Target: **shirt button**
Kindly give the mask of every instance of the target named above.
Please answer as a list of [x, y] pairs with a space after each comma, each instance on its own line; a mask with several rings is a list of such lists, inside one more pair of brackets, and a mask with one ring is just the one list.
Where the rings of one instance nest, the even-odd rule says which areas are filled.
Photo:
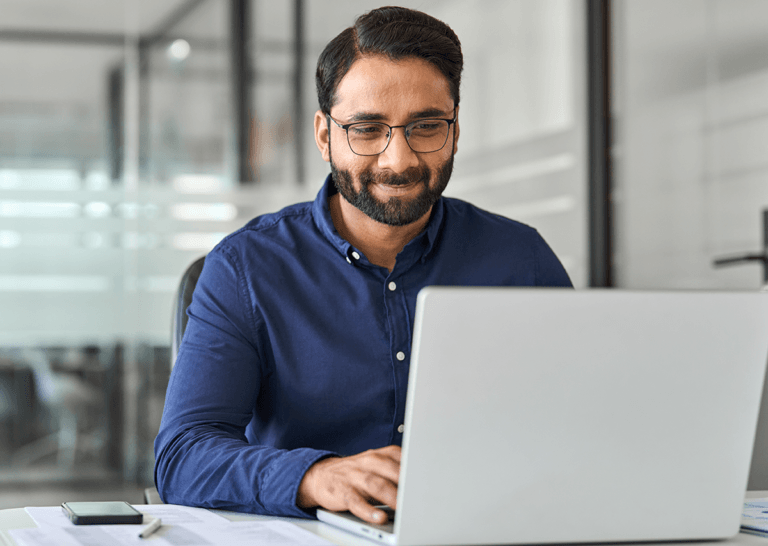
[[352, 252], [352, 256], [355, 260], [359, 260], [360, 258], [360, 254], [355, 251]]
[[395, 291], [397, 287], [396, 283], [393, 281], [388, 284], [389, 291]]
[[404, 425], [405, 424], [400, 424], [397, 429], [398, 433], [402, 434], [403, 433], [405, 428]]
[[349, 257], [346, 257], [346, 261], [351, 264], [352, 262]]
[[405, 353], [401, 351], [396, 354], [396, 356], [397, 360], [402, 361], [405, 359]]

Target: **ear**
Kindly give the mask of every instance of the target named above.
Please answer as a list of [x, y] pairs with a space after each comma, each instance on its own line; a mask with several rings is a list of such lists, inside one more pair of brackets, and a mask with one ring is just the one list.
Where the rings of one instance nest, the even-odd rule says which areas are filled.
[[330, 134], [326, 116], [322, 111], [318, 110], [315, 114], [314, 121], [314, 133], [316, 144], [325, 162], [330, 162], [330, 155], [329, 151], [330, 147], [329, 138], [330, 140]]
[[454, 144], [453, 153], [455, 154], [458, 150], [458, 144], [460, 132], [458, 114], [459, 116], [459, 108], [457, 105], [456, 110], [456, 120], [453, 125], [454, 131]]

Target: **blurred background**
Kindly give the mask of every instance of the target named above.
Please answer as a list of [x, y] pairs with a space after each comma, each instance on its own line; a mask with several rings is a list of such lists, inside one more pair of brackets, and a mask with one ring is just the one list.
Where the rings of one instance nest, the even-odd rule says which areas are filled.
[[[329, 170], [316, 151], [311, 128], [315, 110], [314, 67], [321, 49], [358, 15], [382, 3], [365, 0], [0, 0], [0, 508], [112, 497], [140, 503], [142, 488], [152, 485], [152, 443], [159, 424], [169, 372], [171, 301], [185, 267], [255, 215], [314, 197]], [[537, 227], [559, 256], [578, 288], [758, 290], [765, 281], [768, 227], [768, 1], [752, 0], [405, 0], [399, 4], [426, 11], [450, 24], [462, 40], [465, 62], [460, 118], [462, 134], [455, 172], [447, 193]]]

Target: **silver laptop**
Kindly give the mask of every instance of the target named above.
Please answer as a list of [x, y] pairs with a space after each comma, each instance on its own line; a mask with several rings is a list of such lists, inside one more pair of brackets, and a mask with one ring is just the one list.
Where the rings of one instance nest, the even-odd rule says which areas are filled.
[[437, 545], [694, 540], [725, 538], [738, 533], [768, 353], [768, 294], [721, 292], [637, 292], [594, 290], [429, 287], [418, 296], [396, 514], [392, 526], [370, 526], [348, 514], [318, 511], [319, 519], [381, 542], [406, 546]]

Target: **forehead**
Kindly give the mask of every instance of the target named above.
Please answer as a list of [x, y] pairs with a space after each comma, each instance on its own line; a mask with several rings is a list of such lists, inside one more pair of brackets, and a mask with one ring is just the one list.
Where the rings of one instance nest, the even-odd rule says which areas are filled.
[[433, 109], [437, 109], [449, 113], [454, 109], [448, 79], [433, 65], [424, 59], [416, 58], [406, 58], [396, 61], [380, 56], [364, 56], [353, 63], [350, 69], [338, 85], [336, 92], [336, 100], [333, 109], [335, 115], [342, 116], [363, 113], [381, 113], [383, 118], [394, 118], [406, 116], [410, 113]]

